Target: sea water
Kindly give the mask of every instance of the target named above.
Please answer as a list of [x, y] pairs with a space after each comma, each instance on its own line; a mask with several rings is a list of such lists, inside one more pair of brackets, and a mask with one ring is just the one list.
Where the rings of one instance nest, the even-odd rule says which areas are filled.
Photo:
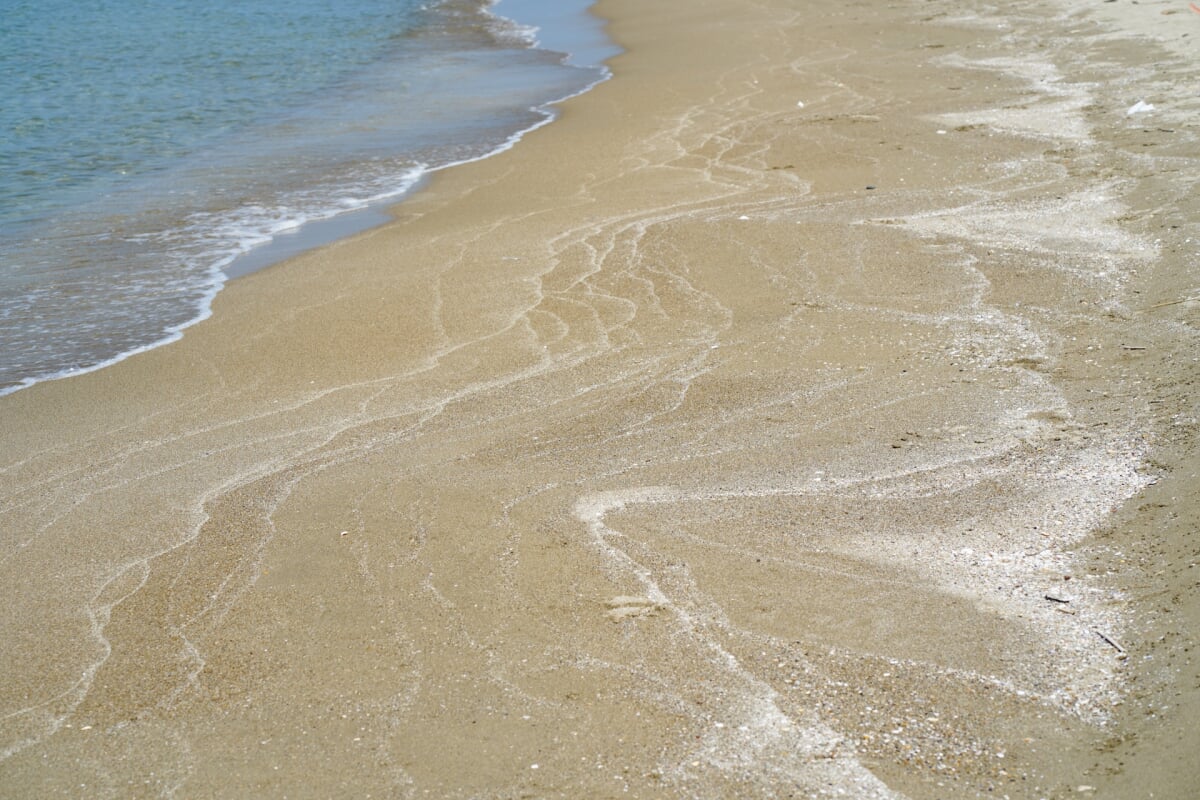
[[428, 172], [505, 149], [526, 131], [553, 118], [549, 103], [583, 90], [605, 77], [601, 61], [614, 52], [586, 10], [590, 0], [337, 0], [0, 0], [0, 358], [0, 395], [45, 380], [94, 369], [177, 338], [185, 327], [207, 316], [212, 299], [227, 278], [289, 253], [287, 241], [313, 243], [296, 231], [327, 230], [331, 236], [348, 229], [322, 220], [372, 220], [364, 211], [401, 198]]

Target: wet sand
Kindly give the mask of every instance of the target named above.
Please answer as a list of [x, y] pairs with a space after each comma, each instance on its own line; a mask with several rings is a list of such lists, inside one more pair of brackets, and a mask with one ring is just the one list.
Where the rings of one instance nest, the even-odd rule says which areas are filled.
[[[1174, 28], [1168, 48], [1076, 7], [1017, 4], [1004, 14], [960, 3], [812, 4], [606, 0], [598, 7], [623, 47], [611, 81], [564, 105], [562, 118], [502, 155], [443, 173], [382, 227], [233, 282], [184, 340], [89, 375], [34, 387], [0, 399], [0, 566], [8, 600], [0, 621], [0, 790], [5, 796], [536, 797], [1186, 797], [1198, 781], [1196, 382], [1197, 72]], [[1139, 98], [1156, 105], [1151, 114], [1126, 114]], [[1179, 25], [1200, 21], [1180, 4]]]

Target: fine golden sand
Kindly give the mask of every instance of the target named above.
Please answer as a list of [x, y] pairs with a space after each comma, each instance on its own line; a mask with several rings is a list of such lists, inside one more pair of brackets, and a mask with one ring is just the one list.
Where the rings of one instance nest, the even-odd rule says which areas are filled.
[[0, 795], [7, 797], [1190, 797], [1200, 783], [1196, 404], [1200, 167], [1196, 54], [1200, 18], [1183, 3], [1111, 4], [1096, 18], [1080, 5], [902, 0], [896, 3], [603, 0], [599, 8], [622, 47], [611, 81], [563, 105], [561, 118], [502, 155], [441, 174], [386, 226], [234, 282], [183, 340], [90, 375], [36, 386], [0, 400]]

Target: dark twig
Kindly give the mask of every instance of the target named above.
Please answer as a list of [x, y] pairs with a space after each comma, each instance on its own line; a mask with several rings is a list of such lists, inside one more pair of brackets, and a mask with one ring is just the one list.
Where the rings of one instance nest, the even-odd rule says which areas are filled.
[[1145, 308], [1143, 311], [1148, 311], [1184, 303], [1197, 299], [1193, 297], [1184, 297], [1186, 298], [1177, 299], [1158, 303]]
[[1120, 653], [1124, 654], [1126, 652], [1124, 648], [1113, 639], [1097, 629], [1093, 631], [1102, 639]]

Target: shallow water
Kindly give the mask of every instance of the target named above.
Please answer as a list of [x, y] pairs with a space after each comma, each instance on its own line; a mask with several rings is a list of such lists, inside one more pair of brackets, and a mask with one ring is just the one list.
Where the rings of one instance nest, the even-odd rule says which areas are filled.
[[[176, 338], [181, 329], [203, 317], [228, 274], [247, 271], [234, 260], [306, 225], [401, 197], [428, 171], [490, 153], [549, 118], [548, 102], [582, 90], [602, 77], [603, 39], [583, 0], [567, 3], [513, 2], [523, 21], [549, 25], [540, 48], [538, 29], [511, 22], [478, 2], [419, 3], [415, 0], [356, 0], [331, 6], [311, 0], [195, 4], [163, 2], [17, 3], [0, 29], [0, 94], [10, 99], [0, 113], [0, 277], [0, 395], [40, 380], [95, 367]], [[552, 46], [579, 48], [569, 65]], [[332, 226], [326, 235], [344, 235], [345, 226]]]

